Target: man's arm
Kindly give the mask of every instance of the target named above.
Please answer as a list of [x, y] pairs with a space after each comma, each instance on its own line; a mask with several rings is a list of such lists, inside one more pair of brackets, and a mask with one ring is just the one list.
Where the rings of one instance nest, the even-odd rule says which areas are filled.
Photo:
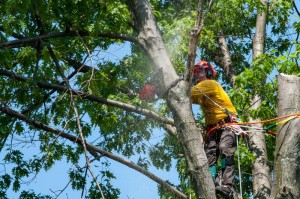
[[217, 82], [209, 80], [207, 80], [199, 83], [193, 87], [191, 89], [191, 95], [192, 103], [200, 104], [200, 99], [204, 96], [209, 96], [213, 95], [216, 91], [216, 85], [215, 85]]

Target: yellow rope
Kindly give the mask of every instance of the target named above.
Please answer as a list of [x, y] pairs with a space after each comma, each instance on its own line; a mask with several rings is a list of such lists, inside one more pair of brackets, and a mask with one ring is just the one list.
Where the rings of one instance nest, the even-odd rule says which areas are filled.
[[295, 113], [297, 114], [291, 114], [283, 116], [270, 119], [266, 120], [250, 122], [245, 122], [231, 123], [227, 123], [220, 125], [218, 125], [209, 130], [207, 134], [210, 135], [210, 133], [219, 128], [223, 126], [240, 125], [248, 124], [252, 124], [265, 123], [277, 120], [285, 118], [288, 118], [286, 119], [276, 123], [277, 127], [279, 125], [281, 125], [297, 117], [300, 118], [300, 113]]

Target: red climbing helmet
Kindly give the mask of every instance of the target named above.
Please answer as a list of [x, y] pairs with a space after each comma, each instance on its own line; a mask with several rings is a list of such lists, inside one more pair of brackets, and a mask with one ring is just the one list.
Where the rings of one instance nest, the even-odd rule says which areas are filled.
[[216, 76], [216, 71], [215, 71], [213, 66], [208, 62], [203, 60], [204, 61], [199, 61], [194, 67], [194, 74], [198, 73], [197, 72], [197, 70], [201, 69], [205, 69], [206, 77], [208, 78], [212, 78]]

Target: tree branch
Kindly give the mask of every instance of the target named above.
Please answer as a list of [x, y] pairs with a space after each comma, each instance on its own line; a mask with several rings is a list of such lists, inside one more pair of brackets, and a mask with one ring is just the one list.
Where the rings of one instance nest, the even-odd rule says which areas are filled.
[[48, 34], [41, 35], [36, 37], [29, 38], [25, 38], [6, 42], [0, 44], [0, 48], [8, 47], [11, 48], [15, 48], [27, 46], [35, 46], [36, 42], [40, 40], [45, 40], [57, 38], [67, 37], [67, 36], [71, 37], [86, 36], [96, 36], [105, 38], [118, 39], [119, 39], [132, 42], [137, 44], [142, 47], [144, 47], [144, 45], [136, 38], [132, 36], [126, 34], [118, 33], [101, 33], [101, 32], [93, 34], [86, 31], [69, 31], [65, 32], [61, 32]]
[[[103, 98], [93, 95], [88, 94], [78, 90], [71, 90], [71, 91], [73, 95], [77, 95], [84, 99], [87, 99], [91, 101], [97, 102], [116, 107], [132, 112], [138, 113], [149, 117], [155, 119], [159, 121], [167, 124], [174, 125], [174, 123], [172, 119], [167, 118], [163, 118], [156, 113], [152, 111], [145, 109], [121, 102], [104, 98]], [[64, 86], [49, 83], [45, 82], [38, 82], [38, 85], [42, 88], [49, 89], [53, 89], [62, 92], [66, 92], [68, 89]]]
[[223, 70], [224, 70], [226, 78], [229, 80], [230, 84], [234, 87], [235, 80], [236, 76], [234, 73], [234, 71], [232, 68], [232, 64], [230, 52], [228, 46], [226, 42], [226, 40], [225, 36], [221, 35], [218, 38], [218, 42], [221, 49], [223, 55], [221, 59], [221, 63], [222, 62], [220, 65]]
[[72, 94], [71, 90], [73, 90], [70, 84], [68, 79], [65, 75], [63, 70], [60, 65], [57, 59], [51, 46], [49, 44], [48, 46], [48, 50], [56, 66], [56, 67], [59, 71], [69, 91], [71, 100], [71, 104], [73, 108], [77, 126], [80, 137], [82, 141], [82, 143], [81, 144], [84, 150], [84, 154], [86, 161], [87, 170], [89, 171], [92, 176], [97, 187], [100, 192], [101, 196], [101, 198], [105, 199], [102, 189], [100, 185], [97, 180], [97, 179], [92, 170], [90, 165], [90, 161], [88, 157], [88, 152], [84, 137], [80, 120], [79, 116], [78, 109], [75, 102], [74, 97]]
[[71, 135], [57, 129], [53, 128], [38, 121], [33, 120], [18, 112], [10, 108], [0, 99], [1, 104], [0, 109], [0, 111], [11, 117], [16, 118], [25, 122], [30, 125], [42, 130], [52, 133], [60, 137], [70, 140], [70, 141], [79, 144], [77, 145], [82, 145], [83, 141], [85, 143], [88, 151], [93, 155], [95, 151], [96, 152], [111, 159], [127, 166], [141, 173], [159, 184], [177, 196], [178, 198], [187, 199], [187, 196], [179, 191], [175, 188], [160, 178], [156, 176], [152, 173], [137, 165], [128, 160], [122, 158], [118, 156], [103, 150], [98, 147], [93, 145], [88, 142], [84, 141], [79, 137]]
[[193, 67], [195, 62], [196, 52], [198, 40], [204, 26], [204, 22], [206, 18], [207, 14], [211, 7], [213, 2], [213, 0], [210, 0], [208, 8], [202, 18], [203, 8], [203, 4], [204, 4], [203, 0], [199, 0], [198, 3], [196, 20], [193, 28], [190, 33], [190, 37], [188, 53], [187, 68], [186, 72], [185, 73], [184, 80], [189, 82], [191, 86], [192, 82], [192, 78], [191, 78], [193, 71]]
[[[75, 95], [80, 96], [81, 98], [100, 103], [119, 108], [123, 109], [130, 112], [134, 112], [154, 119], [163, 123], [168, 124], [174, 126], [174, 122], [172, 119], [168, 118], [164, 118], [155, 112], [128, 104], [109, 99], [103, 98], [93, 95], [88, 94], [81, 91], [75, 90], [71, 90], [72, 94]], [[67, 87], [61, 85], [38, 81], [37, 84], [40, 88], [47, 89], [52, 89], [57, 91], [64, 92], [68, 91]], [[2, 75], [21, 81], [25, 81], [29, 80], [28, 78], [21, 76], [9, 71], [2, 69], [0, 69], [0, 75]]]

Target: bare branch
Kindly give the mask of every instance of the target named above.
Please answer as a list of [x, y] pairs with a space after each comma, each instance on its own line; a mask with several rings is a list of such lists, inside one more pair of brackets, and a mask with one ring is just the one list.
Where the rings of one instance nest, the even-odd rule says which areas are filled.
[[300, 13], [294, 0], [293, 2], [293, 6], [295, 10], [298, 15], [299, 17], [300, 15]]

